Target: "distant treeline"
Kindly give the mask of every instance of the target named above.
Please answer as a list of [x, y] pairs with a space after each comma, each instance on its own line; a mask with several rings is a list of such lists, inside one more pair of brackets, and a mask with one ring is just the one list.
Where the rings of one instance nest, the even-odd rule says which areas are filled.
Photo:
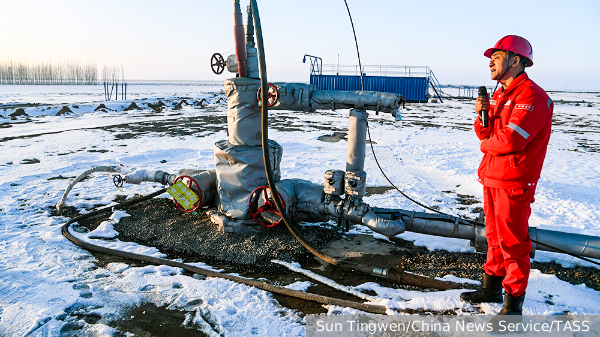
[[[29, 64], [18, 61], [9, 60], [11, 61], [0, 61], [0, 85], [5, 84], [30, 85], [89, 85], [98, 84], [99, 78], [98, 68], [96, 63], [83, 63], [79, 61], [47, 62], [39, 62], [35, 64]], [[117, 82], [122, 79], [122, 68], [112, 67], [107, 67], [105, 64], [102, 74], [102, 81]]]

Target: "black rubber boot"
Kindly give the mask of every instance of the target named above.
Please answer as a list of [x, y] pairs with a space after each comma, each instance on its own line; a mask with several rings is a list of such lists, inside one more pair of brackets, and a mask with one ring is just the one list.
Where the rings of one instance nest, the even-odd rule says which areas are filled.
[[505, 297], [504, 304], [502, 310], [497, 315], [522, 315], [522, 308], [525, 297], [525, 294], [518, 297], [515, 297], [505, 293]]
[[483, 273], [483, 284], [482, 288], [476, 291], [472, 292], [465, 292], [460, 295], [461, 300], [472, 303], [479, 303], [486, 302], [501, 303], [503, 300], [502, 296], [502, 292], [503, 288], [502, 283], [504, 276], [494, 276]]
[[514, 329], [518, 323], [522, 323], [523, 316], [522, 315], [522, 308], [525, 297], [525, 293], [517, 298], [508, 294], [505, 294], [504, 304], [502, 310], [494, 317], [489, 322], [492, 334], [501, 334], [511, 332], [525, 332], [523, 331], [515, 331]]

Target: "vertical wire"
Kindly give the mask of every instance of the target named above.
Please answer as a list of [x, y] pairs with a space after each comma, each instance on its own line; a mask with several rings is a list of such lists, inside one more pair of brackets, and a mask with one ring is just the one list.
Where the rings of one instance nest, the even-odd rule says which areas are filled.
[[363, 91], [365, 90], [364, 85], [363, 73], [360, 56], [358, 44], [355, 29], [350, 11], [349, 7], [346, 0], [344, 0], [349, 16], [351, 24], [355, 42], [357, 52], [359, 67], [361, 83], [361, 90]]

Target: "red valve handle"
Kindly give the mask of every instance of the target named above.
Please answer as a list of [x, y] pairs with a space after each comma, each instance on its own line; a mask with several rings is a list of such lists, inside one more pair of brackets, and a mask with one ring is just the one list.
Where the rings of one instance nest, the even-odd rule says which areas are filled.
[[[257, 188], [250, 194], [249, 201], [249, 207], [250, 213], [255, 221], [259, 224], [265, 227], [274, 227], [278, 225], [284, 221], [277, 209], [275, 203], [272, 199], [268, 198], [267, 190], [270, 187], [266, 186], [262, 186]], [[280, 216], [282, 218], [275, 223], [269, 224], [259, 220], [259, 215], [264, 212], [272, 212]], [[255, 195], [262, 193], [260, 192], [264, 193], [264, 197], [265, 201], [263, 205], [259, 206], [256, 210], [256, 212], [253, 212], [252, 207], [253, 200], [255, 199]], [[278, 192], [279, 197], [281, 201], [283, 207], [285, 210], [285, 203], [280, 193]]]
[[187, 210], [178, 203], [177, 200], [173, 199], [174, 202], [177, 207], [181, 210], [185, 212], [193, 212], [197, 210], [200, 206], [202, 203], [202, 194], [201, 189], [199, 185], [196, 180], [191, 177], [186, 175], [183, 175], [178, 177], [174, 180], [173, 184], [174, 186], [177, 182], [186, 178], [188, 179], [188, 182], [187, 187], [193, 190], [192, 185], [196, 185], [197, 189], [200, 193], [197, 193], [199, 200], [195, 203], [191, 209]]
[[222, 55], [219, 53], [214, 53], [211, 58], [211, 66], [212, 70], [215, 74], [219, 74], [223, 73], [226, 64], [224, 59]]
[[[275, 85], [268, 83], [269, 88], [267, 93], [267, 97], [268, 107], [271, 107], [277, 103], [279, 99], [279, 92]], [[257, 99], [260, 103], [262, 99], [261, 94], [262, 87], [258, 89], [257, 95]]]

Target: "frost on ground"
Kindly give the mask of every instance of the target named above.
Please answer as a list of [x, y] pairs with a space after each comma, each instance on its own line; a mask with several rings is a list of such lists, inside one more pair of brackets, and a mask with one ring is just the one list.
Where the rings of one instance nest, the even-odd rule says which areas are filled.
[[[90, 253], [75, 246], [61, 235], [60, 228], [67, 218], [52, 216], [52, 208], [60, 198], [70, 179], [93, 166], [114, 165], [175, 172], [182, 168], [213, 168], [213, 143], [226, 137], [226, 102], [220, 86], [146, 86], [132, 90], [132, 97], [141, 109], [124, 111], [132, 101], [99, 102], [103, 97], [99, 88], [46, 87], [6, 86], [7, 90], [0, 94], [0, 289], [0, 335], [55, 336], [83, 332], [112, 336], [118, 332], [110, 323], [124, 318], [129, 309], [151, 304], [184, 313], [180, 324], [208, 335], [302, 335], [304, 330], [302, 314], [279, 305], [269, 293], [225, 280], [186, 276], [180, 269], [162, 266], [133, 266], [123, 263], [100, 264]], [[471, 126], [473, 118], [472, 101], [447, 100], [436, 104], [410, 104], [403, 112], [403, 127], [398, 127], [389, 115], [370, 115], [371, 136], [379, 162], [395, 184], [411, 197], [445, 212], [473, 217], [482, 203], [482, 190], [476, 179], [476, 171], [481, 157]], [[546, 229], [600, 236], [600, 117], [597, 94], [552, 93], [556, 104], [554, 129], [531, 217], [531, 225]], [[345, 168], [346, 141], [342, 138], [347, 126], [348, 111], [310, 113], [272, 112], [270, 137], [283, 145], [282, 177], [306, 179], [320, 184], [325, 170]], [[578, 314], [600, 314], [600, 293], [583, 285], [573, 285], [532, 269], [525, 307], [525, 314], [573, 313]], [[461, 290], [426, 292], [390, 289], [371, 282], [354, 287], [392, 302], [396, 309], [404, 308], [471, 313], [473, 309], [459, 301]], [[76, 185], [66, 202], [83, 213], [96, 206], [110, 204], [118, 194], [147, 194], [159, 188], [156, 184], [126, 185], [120, 193], [106, 174], [96, 174]], [[468, 241], [406, 233], [399, 236], [433, 250], [472, 251]], [[95, 232], [77, 234], [89, 240], [101, 240], [122, 249], [161, 255], [155, 248], [110, 241], [115, 234], [111, 222], [125, 215], [117, 214]], [[421, 210], [394, 191], [368, 196], [365, 200], [372, 206]], [[565, 266], [593, 265], [565, 255], [538, 251], [535, 260], [554, 261]], [[367, 152], [368, 186], [388, 186], [371, 155]], [[327, 307], [330, 314], [356, 313], [348, 308]], [[496, 313], [501, 305], [489, 304], [481, 307], [484, 313]], [[311, 283], [299, 282], [288, 287], [310, 291]], [[322, 142], [319, 137], [341, 135], [338, 142]], [[63, 105], [68, 105], [73, 112], [56, 117]], [[584, 100], [590, 104], [560, 104], [560, 99], [567, 101]], [[9, 117], [20, 106], [28, 116]], [[159, 100], [167, 105], [156, 109]]]

